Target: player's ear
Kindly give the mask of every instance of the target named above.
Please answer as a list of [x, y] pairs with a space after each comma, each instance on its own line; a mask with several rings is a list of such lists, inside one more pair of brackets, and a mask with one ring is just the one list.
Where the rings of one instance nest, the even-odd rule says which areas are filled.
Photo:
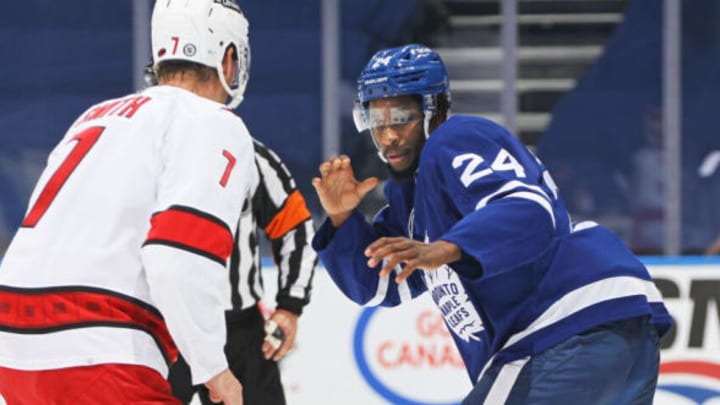
[[437, 127], [439, 127], [442, 123], [446, 121], [447, 117], [447, 111], [441, 110], [437, 110], [433, 115], [433, 116], [430, 121], [428, 129], [430, 135], [431, 134], [432, 134]]
[[225, 77], [226, 83], [232, 83], [237, 75], [237, 69], [239, 68], [237, 62], [237, 54], [234, 46], [228, 46], [225, 51], [225, 54], [223, 58], [222, 64], [224, 77]]
[[430, 121], [428, 130], [430, 134], [438, 127], [447, 120], [449, 112], [450, 105], [450, 101], [448, 97], [444, 94], [437, 95], [437, 107]]

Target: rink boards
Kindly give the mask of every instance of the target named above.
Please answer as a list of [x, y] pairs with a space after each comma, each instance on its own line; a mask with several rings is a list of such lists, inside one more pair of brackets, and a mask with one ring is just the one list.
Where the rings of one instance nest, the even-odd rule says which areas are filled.
[[[458, 403], [471, 386], [459, 356], [436, 308], [427, 294], [399, 308], [363, 308], [355, 304], [341, 294], [321, 267], [315, 275], [311, 302], [300, 319], [297, 347], [281, 364], [288, 402], [293, 405], [342, 404], [371, 404], [434, 405]], [[673, 405], [693, 404], [720, 405], [720, 261], [697, 258], [670, 260], [659, 258], [645, 258], [646, 262], [676, 322], [676, 328], [663, 342], [661, 373], [655, 403]], [[267, 297], [274, 297], [277, 273], [270, 260], [264, 260]], [[266, 306], [270, 308], [274, 305], [269, 301]]]
[[[430, 405], [458, 403], [471, 386], [459, 356], [434, 304], [427, 294], [400, 308], [362, 308], [351, 302], [338, 291], [324, 270], [319, 270], [315, 278], [312, 300], [301, 319], [297, 349], [281, 364], [289, 404], [377, 404]], [[673, 405], [693, 404], [720, 405], [720, 260], [697, 258], [676, 259], [646, 258], [646, 262], [676, 322], [676, 328], [663, 341], [661, 373], [655, 403]], [[273, 275], [268, 274], [266, 285], [274, 284]]]

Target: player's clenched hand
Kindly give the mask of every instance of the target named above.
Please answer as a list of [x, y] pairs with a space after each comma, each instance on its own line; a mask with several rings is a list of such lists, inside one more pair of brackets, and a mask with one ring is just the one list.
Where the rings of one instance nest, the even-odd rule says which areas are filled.
[[318, 195], [320, 201], [328, 216], [335, 227], [339, 226], [349, 217], [353, 210], [357, 207], [364, 196], [377, 185], [378, 179], [374, 177], [369, 178], [361, 182], [356, 181], [349, 157], [342, 155], [330, 159], [319, 166], [320, 178], [313, 178], [312, 183]]
[[267, 341], [263, 342], [262, 350], [266, 359], [270, 359], [272, 357], [273, 360], [278, 361], [290, 351], [294, 346], [297, 332], [298, 322], [298, 316], [295, 314], [289, 311], [281, 309], [277, 309], [270, 318], [270, 320], [274, 321], [283, 332], [285, 337], [280, 347], [273, 347], [270, 342]]
[[242, 386], [229, 369], [226, 369], [205, 383], [206, 387], [208, 388], [211, 401], [217, 403], [221, 402], [226, 405], [243, 405]]
[[365, 255], [369, 258], [367, 262], [369, 267], [374, 267], [386, 259], [387, 261], [383, 266], [379, 274], [382, 278], [388, 276], [394, 267], [401, 263], [405, 264], [404, 268], [396, 278], [396, 282], [401, 283], [417, 269], [433, 270], [445, 264], [459, 260], [461, 256], [461, 250], [456, 244], [441, 240], [430, 243], [426, 243], [403, 237], [383, 237], [370, 244], [365, 251]]

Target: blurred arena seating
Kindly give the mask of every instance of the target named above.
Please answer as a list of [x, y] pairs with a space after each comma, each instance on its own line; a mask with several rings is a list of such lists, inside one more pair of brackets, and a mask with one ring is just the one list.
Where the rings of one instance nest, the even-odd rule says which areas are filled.
[[[634, 0], [518, 0], [518, 136], [536, 151], [552, 171], [572, 213], [577, 219], [594, 218], [613, 228], [639, 253], [659, 253], [662, 236], [663, 175], [662, 168], [661, 2]], [[48, 153], [77, 115], [95, 101], [132, 92], [132, 2], [26, 0], [6, 4], [0, 16], [0, 33], [6, 40], [0, 51], [3, 74], [0, 79], [0, 255], [22, 218], [31, 191]], [[502, 123], [500, 108], [502, 50], [500, 44], [501, 0], [340, 0], [340, 87], [336, 99], [342, 116], [341, 151], [353, 157], [359, 177], [386, 174], [369, 137], [357, 135], [350, 118], [356, 76], [376, 49], [415, 41], [438, 48], [449, 68], [455, 113], [483, 115]], [[321, 219], [321, 209], [310, 184], [322, 156], [322, 63], [321, 0], [238, 0], [251, 22], [252, 63], [247, 97], [239, 109], [252, 134], [275, 150], [288, 164], [316, 219]], [[683, 1], [683, 124], [683, 250], [687, 253], [700, 252], [720, 230], [720, 176], [717, 172], [720, 138], [716, 133], [715, 112], [720, 101], [720, 0]], [[380, 189], [363, 207], [369, 215], [382, 203]]]
[[[606, 42], [622, 18], [628, 0], [519, 0], [517, 5], [518, 39], [517, 57], [518, 61], [518, 135], [527, 145], [535, 146], [550, 120], [550, 111], [563, 94], [574, 87], [577, 80], [601, 52]], [[500, 96], [502, 89], [502, 49], [500, 44], [501, 0], [445, 0], [450, 16], [450, 31], [440, 36], [438, 43], [440, 52], [447, 64], [452, 81], [454, 113], [482, 115], [503, 124], [503, 118], [500, 114]]]
[[[576, 85], [555, 104], [552, 111], [552, 120], [539, 142], [538, 153], [553, 173], [569, 208], [576, 218], [594, 218], [614, 228], [637, 253], [661, 254], [664, 240], [663, 211], [666, 202], [662, 121], [662, 2], [631, 1], [628, 6], [623, 21], [613, 33], [602, 53], [578, 80]], [[682, 129], [682, 252], [687, 253], [701, 253], [717, 234], [720, 227], [719, 199], [720, 179], [715, 166], [712, 170], [701, 170], [713, 152], [720, 149], [720, 140], [715, 129], [717, 106], [720, 102], [720, 30], [717, 22], [720, 15], [720, 1], [709, 0], [700, 2], [682, 2], [681, 62], [682, 78]]]

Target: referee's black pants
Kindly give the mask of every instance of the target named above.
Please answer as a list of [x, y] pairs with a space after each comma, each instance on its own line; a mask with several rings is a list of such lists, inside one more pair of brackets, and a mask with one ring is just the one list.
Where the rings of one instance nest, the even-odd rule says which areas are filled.
[[[265, 359], [261, 349], [265, 337], [264, 326], [264, 318], [256, 305], [245, 310], [232, 313], [226, 313], [227, 329], [227, 342], [225, 348], [225, 353], [231, 370], [243, 386], [243, 399], [245, 405], [285, 405], [285, 398], [277, 362]], [[189, 404], [196, 391], [204, 405], [216, 404], [210, 401], [207, 388], [203, 385], [197, 386], [192, 386], [189, 368], [181, 355], [178, 360], [170, 369], [168, 379], [171, 385], [173, 394], [185, 404]]]

